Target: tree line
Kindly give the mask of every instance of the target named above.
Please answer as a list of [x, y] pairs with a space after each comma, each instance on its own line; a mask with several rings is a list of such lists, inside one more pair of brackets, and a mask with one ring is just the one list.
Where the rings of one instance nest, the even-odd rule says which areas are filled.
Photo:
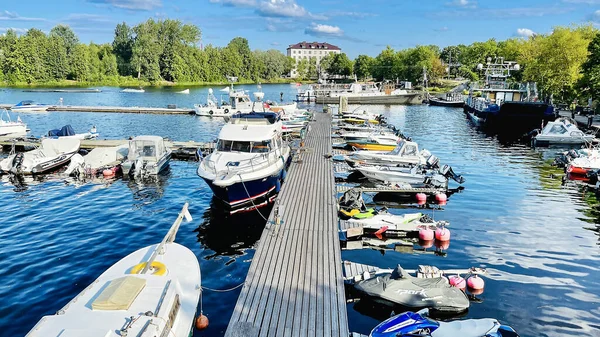
[[204, 83], [209, 82], [225, 82], [227, 76], [236, 76], [242, 81], [266, 81], [278, 79], [290, 72], [293, 66], [293, 60], [276, 50], [263, 51], [259, 50], [251, 51], [247, 39], [239, 37], [235, 38], [225, 47], [217, 47], [209, 45], [204, 48], [197, 46], [201, 36], [201, 30], [195, 25], [184, 24], [178, 20], [150, 20], [131, 27], [124, 23], [118, 24], [115, 29], [114, 41], [109, 44], [81, 43], [72, 29], [64, 25], [56, 26], [47, 34], [37, 29], [30, 29], [20, 37], [13, 29], [0, 36], [0, 81], [10, 85], [57, 83], [72, 81], [84, 83], [103, 83], [112, 84], [146, 82], [157, 84], [168, 82]]
[[[462, 78], [475, 81], [483, 78], [484, 70], [478, 68], [479, 63], [485, 66], [488, 59], [494, 60], [500, 56], [506, 61], [516, 61], [520, 66], [520, 71], [515, 71], [509, 81], [517, 82], [521, 81], [536, 82], [543, 96], [552, 96], [559, 101], [568, 102], [577, 99], [600, 98], [600, 36], [597, 29], [590, 25], [555, 27], [549, 34], [537, 34], [527, 38], [513, 38], [502, 41], [492, 39], [482, 42], [475, 42], [469, 45], [454, 45], [441, 48], [434, 45], [420, 46], [396, 51], [388, 46], [375, 57], [360, 54], [353, 62], [344, 54], [329, 56], [321, 61], [321, 68], [329, 74], [345, 76], [353, 75], [362, 80], [406, 80], [418, 84], [423, 84], [423, 69], [426, 70], [429, 83], [435, 85], [445, 77]], [[301, 76], [314, 77], [315, 73], [310, 73], [312, 60], [303, 61], [297, 66], [304, 71]]]

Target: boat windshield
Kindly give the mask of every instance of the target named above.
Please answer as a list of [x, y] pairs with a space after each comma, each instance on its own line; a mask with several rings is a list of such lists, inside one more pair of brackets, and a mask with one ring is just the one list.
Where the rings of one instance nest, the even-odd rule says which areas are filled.
[[553, 134], [564, 134], [568, 132], [566, 128], [562, 125], [553, 125], [548, 132], [548, 133]]
[[223, 152], [236, 152], [259, 153], [266, 153], [270, 152], [271, 148], [271, 140], [267, 140], [254, 142], [240, 141], [218, 140], [217, 145], [217, 150]]

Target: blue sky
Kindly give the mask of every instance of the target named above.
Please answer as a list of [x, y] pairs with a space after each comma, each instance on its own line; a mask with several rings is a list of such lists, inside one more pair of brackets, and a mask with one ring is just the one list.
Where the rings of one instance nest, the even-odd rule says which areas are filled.
[[71, 26], [83, 42], [111, 42], [115, 25], [123, 20], [132, 26], [149, 18], [170, 18], [197, 25], [202, 30], [202, 44], [225, 45], [232, 37], [240, 36], [248, 38], [252, 49], [278, 49], [284, 52], [287, 45], [303, 41], [325, 41], [337, 45], [352, 58], [360, 54], [377, 55], [387, 44], [396, 49], [428, 44], [436, 44], [441, 46], [485, 40], [492, 37], [501, 40], [511, 37], [550, 32], [553, 26], [591, 22], [600, 24], [600, 0], [428, 0], [200, 0], [77, 0], [43, 1], [39, 0], [5, 1], [0, 5], [0, 33], [11, 27], [20, 32], [32, 27], [48, 31], [55, 25], [61, 23]]

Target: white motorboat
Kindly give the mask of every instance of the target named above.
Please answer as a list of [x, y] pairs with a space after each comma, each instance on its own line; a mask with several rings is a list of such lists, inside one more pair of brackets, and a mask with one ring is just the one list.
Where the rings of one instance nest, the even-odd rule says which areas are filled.
[[192, 220], [186, 203], [176, 220], [160, 243], [141, 248], [118, 261], [103, 273], [93, 282], [53, 315], [45, 316], [30, 330], [26, 337], [111, 336], [156, 336], [187, 337], [191, 335], [201, 291], [201, 272], [197, 257], [191, 250], [184, 246], [174, 242], [176, 234], [183, 219]]
[[538, 146], [540, 145], [557, 144], [581, 144], [592, 141], [596, 136], [585, 134], [577, 128], [577, 123], [569, 118], [562, 117], [553, 121], [548, 122], [544, 128], [539, 133], [533, 137], [534, 144]]
[[[19, 116], [16, 121], [12, 121], [10, 115], [7, 110], [2, 110], [0, 117], [0, 137], [9, 136], [25, 136], [27, 132], [27, 127], [25, 123], [21, 121]], [[4, 119], [6, 115], [6, 120]]]
[[190, 90], [189, 89], [185, 89], [180, 91], [179, 91], [176, 93], [183, 94], [190, 94]]
[[127, 157], [129, 149], [127, 145], [121, 145], [123, 146], [111, 147], [99, 147], [94, 149], [84, 156], [77, 154], [73, 156], [65, 172], [66, 175], [85, 176], [95, 176], [101, 174], [106, 170], [110, 170], [111, 176], [117, 173], [120, 165]]
[[122, 164], [123, 174], [136, 177], [141, 176], [156, 175], [168, 167], [171, 157], [171, 151], [165, 143], [163, 138], [159, 136], [138, 136], [129, 141], [129, 146], [127, 158]]
[[369, 218], [358, 219], [354, 218], [350, 218], [347, 222], [360, 225], [362, 227], [364, 234], [371, 234], [379, 232], [384, 233], [386, 237], [406, 237], [408, 233], [418, 232], [422, 228], [427, 228], [434, 229], [443, 226], [448, 226], [447, 221], [435, 221], [428, 216], [421, 213], [413, 213], [401, 215], [395, 215], [383, 210], [378, 210], [375, 215]]
[[[244, 90], [234, 90], [231, 84], [231, 88], [228, 92], [229, 96], [229, 102], [218, 105], [212, 89], [209, 89], [209, 92], [206, 105], [195, 104], [194, 108], [196, 115], [210, 117], [228, 117], [235, 113], [265, 112], [269, 108], [264, 106], [263, 102], [258, 101], [254, 103], [250, 98], [248, 92]], [[260, 92], [256, 92], [255, 95], [258, 99], [262, 94], [264, 97], [264, 93]]]
[[464, 177], [455, 174], [449, 166], [445, 165], [439, 171], [422, 169], [418, 167], [408, 168], [389, 166], [358, 166], [356, 169], [364, 175], [367, 179], [377, 182], [391, 183], [403, 186], [409, 186], [413, 188], [430, 186], [437, 187], [446, 187], [448, 183], [448, 178], [451, 178], [460, 184], [464, 183]]
[[11, 111], [16, 112], [43, 112], [47, 111], [50, 106], [51, 105], [44, 104], [40, 104], [30, 100], [24, 100], [26, 101], [22, 101], [15, 105], [10, 108]]
[[283, 126], [276, 113], [254, 113], [250, 114], [236, 114], [220, 131], [215, 151], [206, 157], [201, 159], [197, 172], [200, 177], [207, 183], [217, 198], [221, 200], [234, 212], [251, 210], [266, 205], [273, 200], [276, 193], [278, 193], [290, 158], [290, 147], [282, 138]]
[[390, 131], [382, 130], [380, 131], [353, 131], [341, 133], [340, 137], [347, 141], [362, 140], [377, 137], [380, 141], [386, 140], [397, 144], [400, 139], [400, 137]]
[[432, 168], [436, 167], [439, 163], [439, 159], [426, 150], [419, 151], [418, 143], [406, 140], [401, 140], [392, 151], [369, 151], [363, 150], [354, 152], [350, 155], [346, 157], [346, 162], [352, 167], [358, 164], [367, 164], [385, 166], [416, 166], [425, 165]]
[[39, 148], [27, 152], [12, 154], [0, 162], [0, 172], [19, 174], [41, 174], [57, 168], [68, 163], [72, 156], [78, 152], [80, 147], [80, 141], [77, 139], [43, 139]]
[[290, 103], [286, 104], [281, 104], [281, 105], [273, 101], [266, 101], [268, 102], [264, 102], [269, 105], [269, 110], [275, 112], [282, 112], [288, 114], [295, 114], [297, 111], [297, 103], [295, 102]]
[[92, 127], [89, 132], [79, 134], [75, 133], [74, 129], [70, 125], [66, 125], [59, 129], [53, 129], [48, 132], [47, 137], [54, 138], [66, 138], [83, 140], [96, 139], [99, 135], [95, 126]]
[[133, 88], [127, 88], [125, 89], [124, 89], [120, 92], [127, 93], [145, 93], [145, 90], [141, 88], [137, 89]]

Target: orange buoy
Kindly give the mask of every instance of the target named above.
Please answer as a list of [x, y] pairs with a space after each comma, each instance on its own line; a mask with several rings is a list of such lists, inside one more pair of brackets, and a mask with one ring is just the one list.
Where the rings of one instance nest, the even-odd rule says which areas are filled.
[[209, 324], [209, 320], [208, 319], [205, 315], [201, 314], [196, 318], [195, 323], [195, 325], [196, 329], [201, 330], [203, 330], [207, 328]]

